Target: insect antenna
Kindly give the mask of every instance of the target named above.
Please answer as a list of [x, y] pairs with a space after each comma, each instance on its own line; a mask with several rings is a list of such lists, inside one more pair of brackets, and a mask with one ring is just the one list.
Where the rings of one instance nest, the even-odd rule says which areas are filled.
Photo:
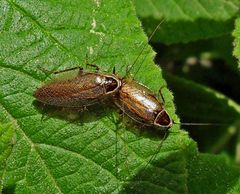
[[186, 122], [182, 123], [178, 123], [174, 121], [173, 120], [173, 124], [184, 126], [222, 126], [229, 125], [229, 123], [193, 123], [195, 122], [191, 123]]
[[[164, 142], [170, 133], [175, 133], [168, 130], [170, 128], [164, 128], [164, 134], [156, 150], [151, 157], [145, 166], [140, 170], [141, 172], [137, 179], [138, 185], [141, 181], [145, 181], [141, 179], [144, 178], [145, 173], [148, 174], [147, 170], [149, 165], [155, 160], [162, 147]], [[198, 126], [222, 126], [229, 125], [226, 123], [185, 123], [178, 123], [174, 121], [173, 120], [173, 124], [177, 125], [186, 126], [191, 126], [189, 125]]]
[[165, 128], [164, 130], [164, 134], [161, 141], [160, 142], [157, 149], [155, 150], [157, 150], [150, 159], [147, 163], [145, 167], [143, 168], [143, 172], [149, 164], [155, 159], [157, 154], [158, 154], [162, 146], [164, 141], [167, 137], [169, 133], [168, 128]]
[[[162, 19], [151, 34], [146, 44], [144, 44], [139, 54], [136, 58], [132, 65], [129, 67], [127, 67], [126, 74], [126, 76], [129, 76], [130, 72], [134, 66], [135, 65], [142, 54], [147, 46], [148, 46], [149, 43], [152, 39], [156, 32], [164, 21], [166, 20], [164, 19]], [[144, 58], [139, 67], [137, 71], [138, 72], [146, 58], [148, 54], [149, 53], [147, 53]]]
[[[140, 169], [140, 171], [139, 175], [138, 175], [136, 180], [138, 181], [135, 183], [141, 185], [140, 182], [145, 180], [143, 180], [145, 176], [146, 175], [148, 174], [147, 170], [149, 165], [154, 161], [157, 156], [157, 155], [161, 149], [163, 145], [165, 139], [166, 139], [170, 132], [169, 132], [168, 128], [164, 128], [164, 135], [163, 135], [161, 140], [159, 144], [158, 143], [156, 151], [152, 154], [151, 158], [150, 158], [142, 169]], [[138, 186], [137, 184], [136, 186]]]
[[72, 68], [65, 69], [63, 70], [55, 71], [52, 73], [57, 74], [58, 74], [66, 72], [71, 71], [78, 69], [80, 70], [78, 71], [83, 71], [83, 68], [81, 67], [74, 67]]
[[[147, 42], [148, 43], [145, 43], [141, 49], [140, 53], [138, 55], [132, 64], [132, 65], [127, 67], [126, 71], [126, 75], [123, 77], [127, 77], [131, 74], [130, 73], [134, 66], [138, 61], [140, 57], [141, 56], [148, 45], [149, 43], [152, 39], [156, 32], [164, 21], [164, 19], [162, 19], [151, 34]], [[147, 169], [148, 165], [152, 162], [161, 148], [163, 143], [166, 138], [168, 134], [168, 130], [166, 129], [165, 129], [163, 137], [155, 152], [147, 163], [143, 168], [143, 172]], [[144, 57], [143, 61], [141, 62], [140, 66], [137, 71], [138, 72], [146, 58], [149, 53], [147, 53]], [[125, 111], [123, 111], [122, 116], [123, 117], [124, 117]], [[113, 71], [115, 74], [115, 69]]]
[[[155, 28], [153, 32], [151, 34], [146, 44], [144, 44], [139, 54], [136, 58], [133, 63], [129, 68], [127, 67], [126, 73], [125, 77], [129, 75], [131, 70], [132, 70], [133, 66], [135, 65], [142, 54], [147, 46], [148, 46], [149, 43], [152, 39], [156, 32], [164, 21], [165, 21], [164, 17]], [[137, 72], [138, 72], [141, 67], [141, 66], [145, 60], [148, 54], [149, 53], [147, 53], [144, 58]], [[115, 74], [115, 70], [114, 68], [114, 72]], [[124, 115], [124, 112], [123, 113]]]

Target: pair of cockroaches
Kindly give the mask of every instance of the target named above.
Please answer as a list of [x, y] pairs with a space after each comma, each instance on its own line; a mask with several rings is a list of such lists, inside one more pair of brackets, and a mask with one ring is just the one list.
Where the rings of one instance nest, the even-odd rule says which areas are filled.
[[[114, 73], [110, 74], [96, 72], [94, 73], [85, 72], [80, 68], [78, 76], [70, 80], [56, 81], [47, 84], [35, 91], [34, 95], [37, 100], [45, 104], [69, 108], [77, 108], [81, 109], [99, 102], [110, 98], [113, 99], [115, 105], [121, 109], [126, 114], [135, 121], [141, 123], [146, 126], [155, 126], [165, 128], [169, 128], [172, 126], [173, 122], [169, 115], [165, 109], [163, 103], [145, 86], [132, 79], [129, 79], [125, 77], [121, 78]], [[126, 76], [143, 52], [147, 44], [145, 44], [132, 66], [127, 70]], [[157, 26], [151, 35], [148, 42], [149, 42], [164, 20], [162, 20]], [[96, 67], [96, 65], [91, 65]], [[71, 70], [76, 68], [66, 70]]]
[[113, 73], [114, 74], [110, 74], [95, 72], [84, 72], [81, 68], [78, 75], [74, 78], [69, 80], [55, 81], [42, 86], [42, 87], [35, 91], [34, 95], [37, 100], [45, 104], [69, 108], [77, 108], [81, 109], [107, 99], [111, 98], [117, 107], [118, 107], [126, 114], [135, 121], [148, 126], [156, 126], [164, 128], [168, 128], [172, 126], [172, 121], [166, 110], [164, 108], [163, 103], [159, 101], [155, 95], [145, 86], [131, 79], [125, 77], [121, 78]]

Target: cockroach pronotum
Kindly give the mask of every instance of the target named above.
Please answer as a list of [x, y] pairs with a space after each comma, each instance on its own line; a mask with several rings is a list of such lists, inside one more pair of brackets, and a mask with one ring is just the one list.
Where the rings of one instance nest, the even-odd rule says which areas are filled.
[[[76, 77], [72, 79], [64, 80], [53, 81], [49, 83], [44, 85], [38, 89], [34, 92], [34, 96], [36, 99], [44, 104], [51, 105], [68, 108], [83, 108], [105, 100], [117, 92], [121, 84], [121, 82], [116, 75], [112, 74], [98, 73], [99, 72], [93, 73], [85, 72], [80, 68], [79, 73]], [[68, 70], [75, 69], [73, 68]]]

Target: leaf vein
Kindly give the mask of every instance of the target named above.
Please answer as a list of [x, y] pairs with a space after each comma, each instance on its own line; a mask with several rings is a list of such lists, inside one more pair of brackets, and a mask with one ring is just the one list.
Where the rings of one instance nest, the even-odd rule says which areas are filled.
[[192, 19], [186, 14], [185, 13], [182, 9], [180, 5], [179, 7], [179, 4], [174, 0], [171, 1], [176, 5], [176, 7], [182, 15], [188, 19]]
[[52, 145], [50, 144], [41, 143], [39, 144], [35, 144], [39, 146], [44, 146], [53, 148], [67, 152], [69, 152], [71, 154], [75, 155], [79, 158], [87, 160], [93, 163], [99, 167], [101, 168], [99, 169], [103, 169], [109, 174], [117, 180], [118, 180], [112, 172], [107, 169], [102, 167], [101, 165], [97, 163], [93, 160], [90, 158], [88, 158], [80, 153], [76, 152], [72, 150], [69, 150], [63, 147], [59, 146]]
[[17, 72], [18, 73], [24, 74], [23, 75], [31, 78], [39, 82], [39, 81], [42, 82], [42, 80], [40, 80], [40, 79], [36, 77], [32, 74], [28, 72], [23, 70], [24, 71], [20, 71], [20, 69], [15, 68], [12, 66], [6, 65], [2, 63], [0, 65], [0, 69], [2, 66], [3, 70], [4, 68], [13, 70]]
[[213, 18], [213, 17], [210, 13], [203, 5], [200, 1], [196, 0], [195, 0], [196, 4], [198, 4], [201, 9], [207, 14], [209, 18]]
[[28, 12], [22, 7], [16, 3], [11, 1], [12, 0], [7, 0], [8, 3], [14, 7], [23, 15], [30, 19], [35, 26], [37, 26], [46, 37], [49, 37], [50, 40], [58, 45], [58, 47], [66, 53], [67, 53], [70, 58], [72, 57], [74, 58], [80, 63], [81, 60], [80, 60], [78, 56], [73, 53], [63, 44], [56, 38], [46, 29], [45, 29], [43, 25], [42, 25]]
[[21, 126], [18, 121], [5, 107], [0, 101], [1, 106], [5, 109], [12, 121], [13, 119], [14, 123], [15, 124], [17, 129], [19, 129], [19, 131], [30, 145], [32, 150], [34, 150], [37, 154], [41, 160], [45, 167], [47, 173], [49, 177], [52, 181], [54, 183], [55, 187], [59, 192], [59, 193], [63, 193], [57, 183], [52, 175], [44, 162], [41, 157], [37, 150], [36, 151], [35, 145], [31, 140], [25, 133], [21, 127]]

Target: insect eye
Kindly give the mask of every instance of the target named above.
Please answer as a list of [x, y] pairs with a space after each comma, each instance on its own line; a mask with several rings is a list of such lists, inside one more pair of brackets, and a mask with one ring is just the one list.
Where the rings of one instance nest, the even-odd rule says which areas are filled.
[[118, 86], [118, 84], [117, 80], [111, 77], [106, 77], [105, 80], [104, 85], [107, 93], [110, 92], [114, 91]]
[[162, 110], [157, 116], [154, 122], [155, 124], [163, 127], [171, 127], [172, 125], [172, 121], [169, 116], [168, 113], [164, 110]]

